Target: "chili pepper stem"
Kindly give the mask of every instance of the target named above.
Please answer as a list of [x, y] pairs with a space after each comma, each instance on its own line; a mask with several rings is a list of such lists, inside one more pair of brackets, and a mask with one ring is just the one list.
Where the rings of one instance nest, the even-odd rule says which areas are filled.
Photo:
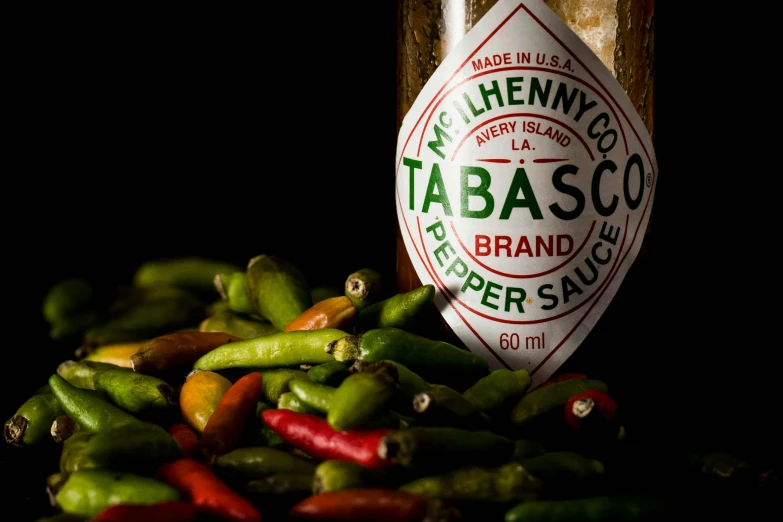
[[10, 444], [20, 446], [19, 442], [22, 438], [26, 430], [29, 421], [21, 415], [15, 414], [4, 424], [3, 433], [5, 440]]
[[157, 386], [157, 388], [163, 397], [170, 406], [177, 406], [179, 403], [177, 395], [174, 389], [169, 385], [165, 384], [161, 384]]
[[50, 429], [50, 433], [56, 444], [61, 444], [80, 429], [78, 425], [66, 415], [62, 415], [57, 417], [53, 422]]
[[368, 287], [362, 279], [358, 277], [354, 276], [355, 277], [349, 277], [346, 283], [346, 290], [353, 296], [358, 299], [363, 299], [368, 295], [369, 291]]
[[341, 362], [352, 361], [358, 359], [360, 353], [359, 344], [361, 336], [355, 335], [350, 335], [335, 340], [327, 344], [325, 348], [325, 351], [333, 356], [336, 360]]
[[216, 290], [220, 296], [223, 300], [227, 300], [229, 298], [227, 289], [223, 281], [223, 278], [221, 274], [216, 274], [214, 277], [213, 282]]
[[426, 411], [430, 405], [432, 401], [431, 397], [425, 392], [417, 394], [413, 397], [413, 409], [418, 413], [422, 413]]
[[582, 419], [588, 416], [593, 410], [595, 406], [595, 402], [592, 398], [587, 397], [575, 401], [572, 406], [572, 413], [577, 417]]
[[388, 440], [385, 438], [383, 438], [378, 446], [377, 452], [379, 457], [384, 460], [395, 460], [399, 453], [401, 449], [401, 445], [399, 441], [393, 440]]

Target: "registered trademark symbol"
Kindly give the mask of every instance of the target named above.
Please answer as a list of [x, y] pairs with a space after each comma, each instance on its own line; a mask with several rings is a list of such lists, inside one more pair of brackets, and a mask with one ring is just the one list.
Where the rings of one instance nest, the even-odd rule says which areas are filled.
[[651, 182], [652, 178], [651, 173], [648, 173], [646, 179], [646, 183], [647, 187], [649, 187], [651, 186]]

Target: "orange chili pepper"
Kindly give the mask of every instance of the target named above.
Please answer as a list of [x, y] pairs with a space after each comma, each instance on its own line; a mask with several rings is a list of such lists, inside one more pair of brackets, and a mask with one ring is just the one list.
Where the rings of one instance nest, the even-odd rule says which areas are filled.
[[248, 431], [248, 426], [253, 422], [262, 390], [262, 374], [258, 372], [252, 372], [237, 380], [222, 397], [217, 407], [207, 422], [199, 442], [200, 447], [205, 457], [209, 459], [215, 455], [223, 454], [236, 448]]
[[301, 330], [312, 330], [324, 328], [331, 328], [343, 330], [347, 328], [353, 323], [357, 316], [357, 309], [348, 297], [344, 295], [325, 299], [313, 305], [291, 321], [282, 331], [287, 332]]
[[262, 516], [256, 507], [247, 499], [233, 490], [219, 478], [213, 472], [207, 465], [190, 458], [184, 458], [161, 465], [155, 474], [155, 478], [172, 486], [189, 499], [196, 508], [221, 520], [241, 522], [262, 522]]
[[321, 493], [307, 498], [292, 507], [289, 512], [290, 518], [298, 520], [322, 520], [391, 522], [421, 521], [427, 512], [427, 502], [424, 497], [415, 494], [389, 489], [368, 489], [345, 490]]
[[179, 443], [181, 450], [182, 457], [191, 457], [196, 458], [199, 454], [199, 439], [198, 434], [193, 431], [190, 427], [182, 423], [174, 423], [167, 430], [170, 435]]
[[191, 522], [195, 520], [197, 515], [197, 508], [191, 503], [180, 501], [168, 501], [151, 504], [117, 504], [106, 508], [90, 520], [96, 522]]
[[206, 424], [224, 395], [232, 385], [231, 381], [218, 373], [209, 371], [196, 371], [188, 376], [180, 391], [179, 399], [181, 415], [186, 424], [199, 433], [203, 431]]
[[130, 358], [130, 362], [134, 371], [147, 374], [161, 373], [172, 368], [191, 367], [202, 356], [217, 347], [243, 339], [221, 332], [178, 332], [160, 336], [141, 344], [137, 351]]

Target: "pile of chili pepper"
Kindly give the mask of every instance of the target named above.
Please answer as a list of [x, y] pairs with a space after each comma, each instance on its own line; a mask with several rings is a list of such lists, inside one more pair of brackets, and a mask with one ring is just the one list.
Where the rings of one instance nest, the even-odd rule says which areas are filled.
[[[5, 441], [18, 446], [60, 445], [59, 473], [41, 479], [55, 514], [39, 521], [258, 521], [265, 520], [422, 521], [658, 520], [670, 515], [671, 497], [661, 493], [696, 477], [757, 483], [773, 476], [730, 454], [694, 451], [675, 457], [639, 449], [625, 432], [622, 413], [608, 385], [597, 376], [565, 372], [534, 388], [527, 370], [490, 369], [483, 357], [426, 334], [436, 289], [429, 284], [405, 293], [394, 293], [383, 274], [368, 267], [349, 274], [343, 288], [309, 287], [302, 272], [285, 258], [259, 254], [245, 268], [195, 257], [152, 262], [139, 267], [133, 284], [108, 300], [97, 299], [88, 281], [72, 279], [59, 283], [47, 294], [43, 309], [54, 339], [73, 339], [76, 349], [4, 424]], [[666, 488], [656, 482], [666, 475]]]

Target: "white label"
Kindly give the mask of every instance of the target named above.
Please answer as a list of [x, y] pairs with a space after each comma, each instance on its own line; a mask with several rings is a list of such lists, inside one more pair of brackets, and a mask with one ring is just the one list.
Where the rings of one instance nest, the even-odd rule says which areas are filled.
[[651, 140], [642, 121], [620, 84], [580, 38], [540, 0], [500, 0], [468, 33], [433, 74], [404, 119], [398, 138], [396, 165], [396, 194], [399, 222], [410, 259], [422, 283], [437, 287], [435, 301], [450, 326], [470, 350], [488, 359], [491, 368], [529, 369], [535, 386], [549, 377], [577, 348], [601, 316], [639, 252], [652, 206], [657, 167]]

